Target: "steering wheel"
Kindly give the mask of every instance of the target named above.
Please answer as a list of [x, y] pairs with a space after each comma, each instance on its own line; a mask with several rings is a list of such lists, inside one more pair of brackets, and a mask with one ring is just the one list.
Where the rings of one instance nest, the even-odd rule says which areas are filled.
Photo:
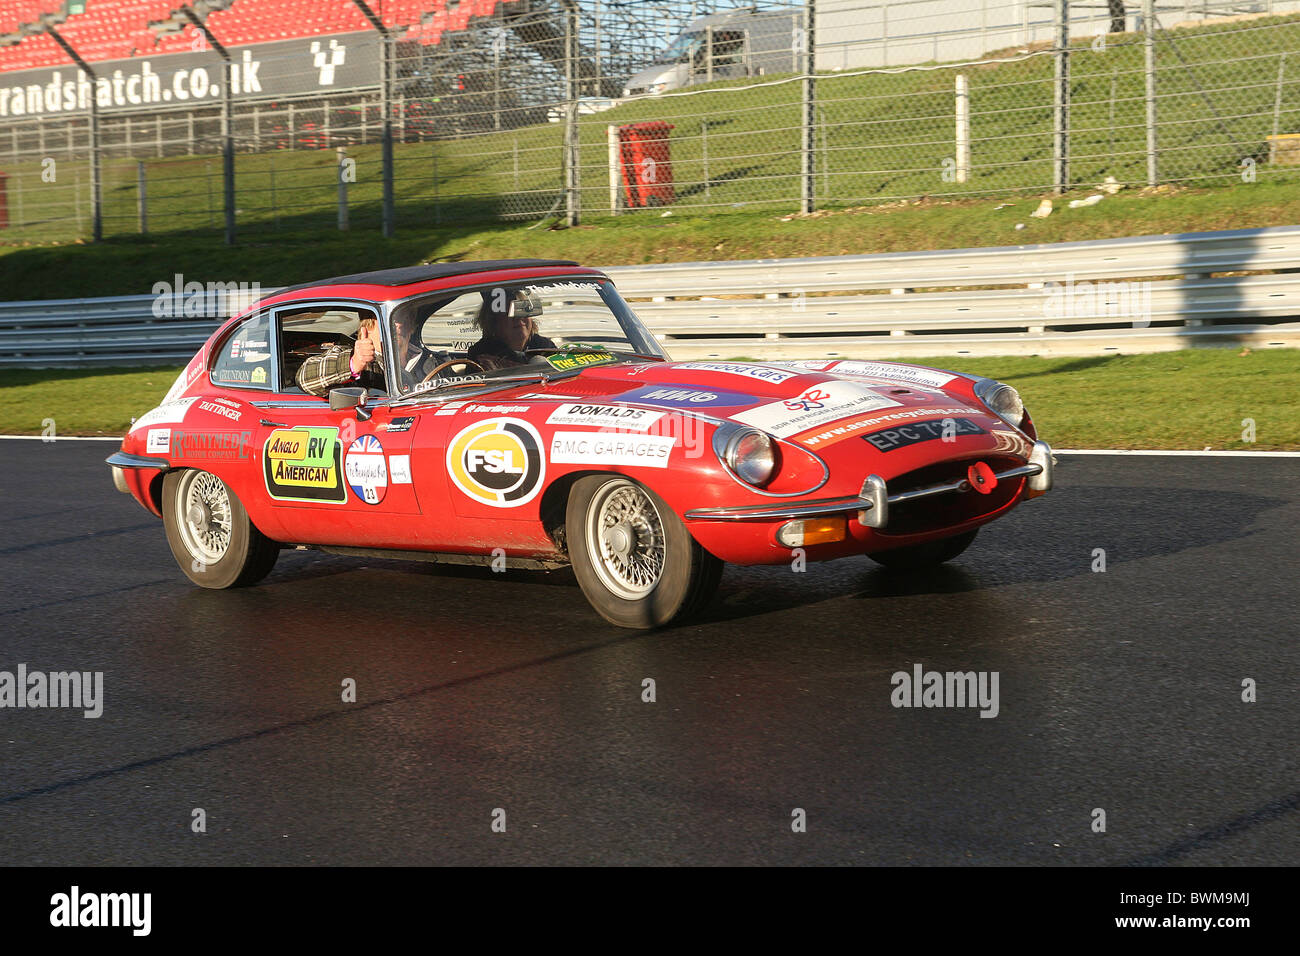
[[439, 365], [429, 372], [427, 376], [422, 380], [421, 384], [429, 382], [443, 370], [455, 365], [471, 366], [481, 372], [486, 370], [475, 361], [467, 359], [453, 359]]

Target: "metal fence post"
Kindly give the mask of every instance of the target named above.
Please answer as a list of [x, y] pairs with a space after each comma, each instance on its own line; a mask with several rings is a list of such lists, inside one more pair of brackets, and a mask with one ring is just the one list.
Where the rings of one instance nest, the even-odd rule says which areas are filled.
[[610, 210], [611, 215], [618, 215], [620, 211], [619, 197], [621, 173], [618, 127], [610, 123], [607, 127], [609, 192]]
[[1143, 0], [1145, 99], [1146, 145], [1147, 163], [1147, 186], [1155, 186], [1158, 182], [1156, 77], [1155, 36], [1155, 0]]
[[578, 67], [578, 11], [575, 0], [563, 0], [565, 11], [565, 66], [567, 107], [564, 134], [564, 164], [566, 224], [575, 227], [579, 221], [579, 181], [578, 170], [579, 152], [577, 118], [577, 101], [579, 85], [576, 75]]
[[816, 94], [814, 77], [815, 63], [815, 0], [805, 0], [803, 35], [801, 39], [804, 55], [804, 76], [802, 82], [802, 96], [803, 118], [801, 136], [801, 211], [806, 214], [813, 212], [816, 206], [815, 193], [815, 158]]
[[146, 170], [144, 161], [137, 161], [137, 199], [139, 230], [140, 234], [147, 234], [147, 211]]
[[1069, 184], [1069, 0], [1054, 0], [1054, 48], [1053, 121], [1053, 183], [1055, 192], [1059, 194], [1065, 192]]
[[[224, 240], [226, 245], [234, 245], [236, 240], [235, 203], [234, 139], [232, 115], [232, 101], [235, 78], [235, 64], [228, 52], [207, 27], [206, 22], [187, 4], [179, 9], [204, 36], [212, 47], [222, 57], [224, 68], [224, 79], [221, 104], [220, 123], [222, 142], [224, 222]], [[128, 142], [130, 128], [128, 120]]]
[[347, 181], [345, 177], [346, 159], [346, 148], [340, 145], [337, 149], [338, 204], [337, 223], [338, 231], [347, 231], [349, 227], [349, 215], [347, 195], [348, 194]]
[[1279, 57], [1278, 71], [1272, 125], [1272, 136], [1279, 136], [1282, 98], [1287, 53], [1283, 51]]
[[[380, 107], [382, 114], [381, 164], [382, 186], [382, 236], [390, 239], [395, 233], [395, 212], [393, 186], [392, 92], [394, 43], [381, 18], [376, 15], [365, 0], [352, 0], [380, 36], [381, 48], [381, 74]], [[366, 139], [365, 129], [368, 124], [368, 116], [363, 119], [363, 144]]]
[[970, 160], [970, 130], [968, 77], [964, 74], [957, 74], [955, 78], [955, 119], [956, 123], [955, 136], [955, 182], [966, 183], [969, 174]]
[[102, 240], [102, 194], [99, 133], [99, 120], [97, 100], [97, 76], [91, 68], [57, 31], [47, 24], [44, 29], [69, 56], [89, 79], [89, 149], [91, 178], [92, 220], [92, 239], [97, 242]]

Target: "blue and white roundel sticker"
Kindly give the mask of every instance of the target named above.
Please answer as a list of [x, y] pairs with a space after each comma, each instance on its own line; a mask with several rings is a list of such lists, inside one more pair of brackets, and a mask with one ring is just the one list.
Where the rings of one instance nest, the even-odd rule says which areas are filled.
[[380, 442], [374, 435], [364, 435], [352, 442], [347, 451], [344, 466], [346, 478], [353, 492], [367, 504], [376, 505], [382, 502], [388, 486], [388, 476], [384, 452]]

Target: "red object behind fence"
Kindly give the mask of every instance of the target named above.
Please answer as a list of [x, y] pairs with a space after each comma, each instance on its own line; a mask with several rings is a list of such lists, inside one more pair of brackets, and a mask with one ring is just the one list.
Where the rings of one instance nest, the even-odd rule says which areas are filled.
[[626, 124], [619, 128], [619, 142], [627, 208], [670, 205], [676, 200], [670, 149], [669, 134], [674, 125], [659, 121]]

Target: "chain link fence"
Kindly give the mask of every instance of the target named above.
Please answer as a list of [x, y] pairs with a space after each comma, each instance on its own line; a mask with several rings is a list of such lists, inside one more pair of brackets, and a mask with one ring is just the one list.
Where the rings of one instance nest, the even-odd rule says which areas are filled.
[[937, 197], [968, 197], [1293, 179], [1300, 168], [1300, 2], [1217, 3], [1181, 0], [822, 0], [804, 3], [572, 0], [406, 4], [404, 18], [380, 3], [360, 3], [353, 32], [251, 44], [223, 21], [232, 5], [225, 0], [160, 25], [169, 54], [0, 75], [0, 242], [74, 241], [103, 236], [166, 232], [255, 237], [350, 229], [384, 232], [461, 223], [637, 214], [662, 207], [711, 213], [759, 207], [793, 212]]

